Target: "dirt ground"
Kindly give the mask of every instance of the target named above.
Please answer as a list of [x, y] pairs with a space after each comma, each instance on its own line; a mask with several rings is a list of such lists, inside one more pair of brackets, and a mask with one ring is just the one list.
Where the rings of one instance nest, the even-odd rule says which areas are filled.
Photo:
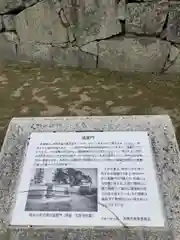
[[0, 64], [0, 144], [2, 144], [7, 126], [12, 117], [39, 116], [75, 116], [79, 115], [83, 116], [92, 115], [110, 115], [153, 114], [169, 114], [173, 121], [179, 143], [180, 143], [180, 75], [166, 75], [138, 74], [134, 73], [128, 74], [119, 73], [102, 70], [86, 70], [71, 68], [63, 68], [52, 66], [24, 63], [19, 64], [13, 63]]

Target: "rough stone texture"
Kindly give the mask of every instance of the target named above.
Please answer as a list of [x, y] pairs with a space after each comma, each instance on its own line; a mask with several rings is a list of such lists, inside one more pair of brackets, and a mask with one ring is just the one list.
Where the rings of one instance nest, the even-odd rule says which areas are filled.
[[80, 3], [80, 7], [77, 7], [73, 9], [71, 9], [71, 13], [69, 15], [70, 22], [73, 26], [73, 31], [76, 38], [78, 44], [81, 45], [98, 39], [102, 39], [107, 38], [120, 33], [122, 32], [122, 27], [120, 22], [118, 19], [118, 12], [117, 14], [118, 5], [116, 0], [98, 0], [100, 1], [92, 0], [82, 0]]
[[81, 47], [81, 49], [82, 51], [90, 53], [97, 56], [98, 54], [98, 43], [96, 42], [93, 42], [89, 43]]
[[2, 14], [18, 10], [23, 8], [24, 6], [23, 0], [1, 0], [0, 3], [0, 14]]
[[20, 43], [17, 50], [18, 52], [18, 58], [23, 60], [38, 61], [47, 61], [51, 62], [52, 61], [52, 57], [51, 52], [52, 46], [47, 44], [43, 44], [25, 43]]
[[71, 43], [75, 41], [75, 39], [76, 41], [75, 36], [72, 31], [71, 27], [69, 27], [67, 28], [68, 36], [68, 41]]
[[94, 55], [89, 53], [84, 52], [80, 50], [79, 51], [79, 67], [88, 68], [96, 68], [97, 66], [97, 56]]
[[95, 68], [96, 66], [96, 61], [97, 57], [92, 54], [86, 53], [80, 50], [79, 48], [75, 47], [67, 48], [57, 47], [53, 47], [52, 52], [52, 57], [53, 61], [63, 66], [82, 67], [89, 68], [87, 67]]
[[153, 35], [161, 33], [162, 30], [166, 19], [169, 8], [169, 5], [168, 0], [163, 0], [155, 2], [135, 3], [131, 3], [127, 4], [127, 10], [126, 27], [126, 31], [130, 33], [142, 34]]
[[0, 55], [4, 56], [3, 57], [3, 59], [7, 59], [14, 60], [16, 57], [16, 43], [12, 41], [9, 41], [3, 32], [2, 34], [1, 32], [0, 37]]
[[27, 43], [29, 42], [34, 43], [58, 44], [63, 43], [68, 41], [68, 37], [66, 28], [62, 25], [59, 17], [56, 12], [54, 5], [51, 0], [45, 0], [41, 2], [40, 2], [33, 6], [24, 10], [15, 17], [17, 33], [20, 39], [20, 42]]
[[61, 65], [66, 66], [78, 67], [79, 65], [79, 49], [76, 47], [72, 48], [68, 48], [54, 47], [52, 51], [53, 59], [53, 61]]
[[168, 60], [171, 62], [175, 61], [178, 56], [180, 52], [180, 49], [177, 47], [172, 45], [171, 48]]
[[17, 34], [13, 32], [4, 32], [3, 34], [6, 40], [12, 42], [17, 43], [15, 44], [19, 44], [19, 40]]
[[15, 31], [16, 30], [15, 23], [15, 15], [3, 15], [2, 19], [3, 17], [3, 23], [6, 31]]
[[0, 18], [0, 33], [3, 29], [3, 19], [1, 15]]
[[[22, 56], [32, 60], [53, 61], [60, 64], [70, 66], [87, 67], [92, 68], [100, 66], [119, 71], [144, 71], [156, 72], [163, 71], [170, 68], [179, 71], [177, 65], [173, 68], [172, 65], [176, 62], [168, 60], [169, 48], [169, 42], [180, 43], [180, 4], [178, 0], [174, 2], [166, 0], [139, 0], [135, 1], [115, 0], [0, 0], [0, 33], [2, 32], [8, 41], [19, 44], [19, 48], [18, 56]], [[149, 40], [145, 40], [147, 43], [140, 44], [138, 36], [149, 36]], [[102, 43], [107, 45], [111, 50], [104, 50], [104, 46], [100, 53], [99, 47]], [[122, 39], [122, 37], [128, 37], [131, 33], [132, 41], [127, 38]], [[4, 54], [0, 52], [0, 59], [3, 60]], [[156, 37], [156, 41], [152, 44], [152, 37]], [[55, 51], [57, 46], [57, 52], [63, 55], [59, 56]], [[106, 39], [106, 43], [100, 42]], [[113, 42], [115, 46], [110, 46]], [[162, 38], [166, 43], [161, 41]], [[176, 64], [179, 62], [177, 58]], [[147, 58], [147, 65], [145, 62]]]
[[180, 3], [176, 3], [171, 3], [169, 13], [167, 28], [167, 40], [172, 42], [179, 43], [180, 43]]
[[121, 21], [125, 21], [126, 20], [127, 12], [126, 14], [127, 10], [126, 5], [126, 1], [124, 0], [120, 0], [117, 8], [117, 19]]
[[[67, 0], [69, 1], [64, 0], [58, 1], [60, 0], [50, 0], [53, 2], [54, 6], [59, 17], [61, 22], [66, 29], [67, 29], [68, 33], [68, 38], [69, 42], [71, 42], [75, 41], [75, 36], [72, 30], [72, 20], [73, 19], [75, 22], [74, 15], [74, 10], [76, 16], [76, 6], [80, 7], [80, 2], [77, 2], [80, 0]], [[72, 19], [71, 20], [71, 15], [72, 17]]]
[[125, 38], [123, 37], [118, 40], [103, 40], [99, 42], [99, 57], [98, 66], [101, 68], [108, 68], [112, 70], [121, 71], [130, 71], [151, 72], [161, 72], [164, 66], [165, 62], [170, 50], [170, 44], [167, 42], [155, 39], [143, 38]]
[[[6, 240], [12, 239], [21, 240], [29, 239], [37, 240], [44, 239], [45, 236], [51, 239], [58, 239], [62, 240], [69, 239], [104, 239], [141, 239], [154, 240], [173, 240], [175, 235], [179, 240], [180, 232], [180, 218], [179, 209], [180, 205], [179, 198], [180, 187], [179, 183], [180, 179], [179, 152], [173, 127], [171, 121], [168, 116], [155, 116], [138, 116], [104, 117], [97, 117], [41, 118], [29, 118], [13, 119], [9, 125], [2, 149], [1, 154], [1, 179], [0, 184], [2, 189], [7, 189], [0, 201], [1, 206], [0, 213], [1, 223], [0, 227], [4, 234], [8, 233]], [[166, 218], [165, 227], [161, 229], [150, 228], [141, 230], [121, 227], [114, 229], [103, 228], [85, 229], [76, 230], [72, 229], [65, 230], [61, 229], [31, 228], [21, 228], [21, 226], [11, 229], [9, 227], [9, 217], [14, 205], [16, 197], [16, 193], [20, 175], [20, 170], [23, 165], [23, 159], [25, 147], [28, 143], [29, 134], [34, 131], [58, 131], [62, 132], [67, 131], [127, 131], [148, 131], [152, 147], [154, 158], [159, 188], [163, 198], [163, 205]]]
[[166, 73], [180, 73], [180, 56], [178, 56], [173, 64], [168, 64], [168, 67], [165, 68]]
[[171, 49], [169, 57], [165, 67], [166, 72], [169, 73], [176, 72], [180, 72], [180, 49], [174, 46], [172, 46]]
[[24, 3], [25, 7], [29, 7], [37, 3], [39, 0], [24, 0]]

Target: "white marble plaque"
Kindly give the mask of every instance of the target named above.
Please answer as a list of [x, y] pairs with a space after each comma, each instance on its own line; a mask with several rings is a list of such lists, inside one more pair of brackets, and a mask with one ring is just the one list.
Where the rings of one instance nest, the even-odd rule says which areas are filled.
[[13, 210], [11, 224], [16, 225], [63, 226], [100, 226], [115, 227], [124, 225], [131, 226], [137, 226], [160, 227], [164, 227], [164, 219], [156, 177], [156, 172], [149, 139], [147, 132], [59, 132], [53, 133], [37, 132], [31, 134], [17, 195], [16, 205]]

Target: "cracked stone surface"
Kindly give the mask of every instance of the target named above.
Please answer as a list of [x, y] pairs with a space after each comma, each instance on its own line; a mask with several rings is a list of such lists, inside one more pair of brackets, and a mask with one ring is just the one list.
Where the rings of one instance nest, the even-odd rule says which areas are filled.
[[16, 26], [17, 33], [20, 39], [20, 42], [25, 43], [29, 43], [56, 44], [60, 44], [64, 43], [68, 41], [68, 36], [67, 29], [63, 26], [57, 13], [54, 5], [51, 1], [47, 0], [44, 0], [31, 7], [26, 9], [18, 14], [15, 18]]
[[81, 50], [85, 52], [90, 53], [96, 56], [98, 56], [98, 44], [95, 40], [95, 42], [92, 42], [85, 45], [81, 47]]
[[25, 7], [29, 7], [37, 3], [39, 0], [23, 0], [24, 2]]
[[72, 11], [70, 17], [73, 27], [73, 31], [76, 38], [77, 44], [80, 45], [80, 46], [98, 39], [104, 39], [113, 36], [122, 32], [122, 27], [120, 22], [118, 19], [118, 11], [119, 7], [116, 0], [106, 1], [108, 0], [98, 0], [100, 1], [92, 0], [82, 0], [79, 8], [74, 8], [73, 13]]
[[167, 40], [168, 40], [175, 43], [180, 43], [180, 3], [178, 2], [172, 2], [170, 5], [169, 15], [168, 19], [167, 30]]
[[15, 23], [15, 15], [5, 14], [7, 15], [4, 15], [2, 16], [3, 22], [4, 27], [6, 31], [15, 31], [16, 30]]
[[19, 44], [19, 39], [16, 33], [12, 31], [8, 31], [10, 32], [4, 32], [3, 31], [2, 36], [4, 36], [4, 38], [8, 41], [6, 42], [11, 42], [13, 44]]
[[177, 47], [172, 45], [171, 48], [170, 53], [165, 66], [166, 72], [170, 73], [171, 72], [180, 72], [180, 49]]
[[0, 3], [0, 14], [2, 14], [7, 13], [13, 10], [18, 10], [23, 8], [24, 6], [24, 4], [23, 0], [1, 0]]
[[57, 47], [53, 47], [51, 52], [53, 61], [54, 62], [62, 66], [80, 67], [87, 68], [90, 66], [92, 67], [90, 68], [96, 68], [96, 66], [97, 56], [94, 55], [90, 53], [81, 51], [78, 47], [64, 48], [63, 48], [56, 46]]
[[[28, 61], [47, 62], [64, 66], [88, 68], [105, 68], [117, 71], [162, 72], [168, 68], [168, 71], [174, 71], [178, 72], [178, 58], [172, 61], [168, 58], [173, 48], [171, 45], [179, 42], [179, 2], [170, 2], [167, 0], [161, 0], [153, 1], [149, 0], [129, 2], [122, 0], [36, 0], [1, 0], [0, 5], [0, 60], [7, 59], [11, 59]], [[4, 9], [1, 13], [2, 8]]]
[[135, 3], [128, 3], [127, 6], [126, 28], [126, 32], [129, 33], [142, 34], [151, 35], [155, 35], [160, 34], [162, 30], [165, 23], [169, 8], [169, 2], [166, 0], [153, 2]]
[[1, 15], [0, 16], [0, 33], [3, 29], [3, 19]]
[[112, 70], [121, 71], [129, 71], [150, 72], [161, 72], [163, 68], [169, 53], [170, 49], [170, 43], [153, 38], [149, 39], [150, 38], [123, 38], [123, 37], [116, 40], [105, 40], [99, 42], [99, 57], [98, 64], [99, 68], [108, 68]]

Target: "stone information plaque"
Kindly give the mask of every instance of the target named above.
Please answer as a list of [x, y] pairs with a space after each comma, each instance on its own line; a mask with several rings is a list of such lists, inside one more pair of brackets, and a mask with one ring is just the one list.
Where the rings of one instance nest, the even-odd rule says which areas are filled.
[[62, 226], [122, 226], [122, 223], [128, 226], [164, 227], [164, 218], [158, 186], [156, 179], [156, 172], [149, 138], [147, 132], [143, 131], [120, 132], [33, 132], [30, 137], [29, 143], [25, 157], [15, 206], [12, 213], [11, 225]]

